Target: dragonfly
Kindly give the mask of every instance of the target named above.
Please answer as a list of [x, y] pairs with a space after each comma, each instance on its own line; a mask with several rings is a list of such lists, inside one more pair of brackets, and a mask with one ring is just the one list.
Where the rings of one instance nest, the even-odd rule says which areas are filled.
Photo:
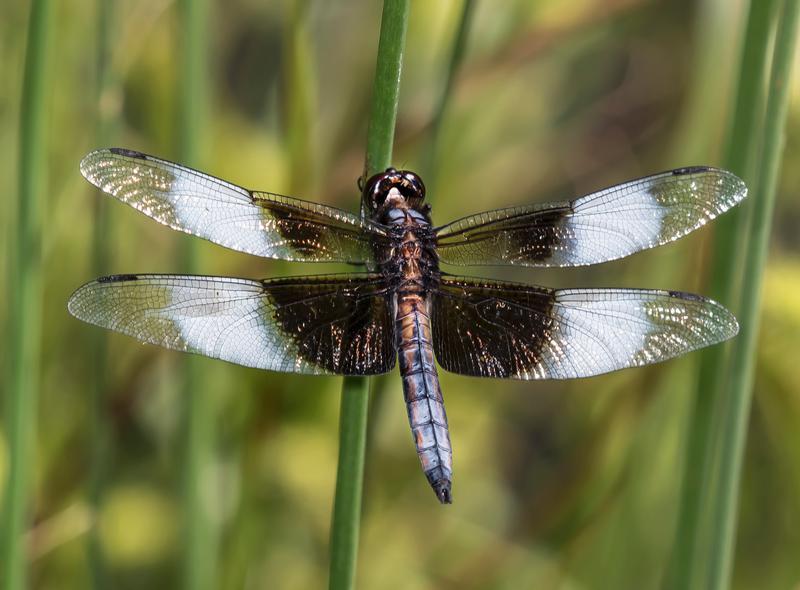
[[79, 165], [83, 176], [96, 187], [164, 225], [232, 249], [266, 258], [303, 262], [338, 262], [362, 265], [361, 272], [252, 280], [243, 278], [157, 274], [123, 274], [101, 277], [82, 286], [69, 299], [68, 310], [77, 318], [151, 344], [265, 370], [310, 375], [370, 376], [388, 373], [397, 363], [413, 439], [423, 472], [441, 504], [452, 503], [453, 453], [437, 367], [464, 376], [525, 380], [582, 378], [663, 361], [731, 338], [739, 332], [736, 318], [721, 304], [699, 295], [676, 291], [636, 289], [555, 289], [521, 283], [453, 275], [440, 269], [440, 264], [536, 267], [574, 267], [610, 261], [681, 238], [739, 203], [748, 194], [744, 182], [728, 171], [704, 166], [680, 168], [619, 184], [570, 201], [505, 208], [471, 215], [441, 226], [434, 226], [423, 180], [412, 171], [389, 168], [358, 183], [363, 196], [361, 214], [277, 194], [247, 189], [190, 168], [129, 149], [113, 148], [90, 152]]

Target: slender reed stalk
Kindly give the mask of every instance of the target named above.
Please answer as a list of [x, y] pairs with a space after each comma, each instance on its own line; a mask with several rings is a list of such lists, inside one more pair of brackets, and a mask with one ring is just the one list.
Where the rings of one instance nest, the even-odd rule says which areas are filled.
[[[678, 524], [668, 576], [668, 587], [682, 588], [703, 587], [706, 561], [705, 548], [710, 540], [709, 514], [716, 501], [715, 469], [721, 429], [725, 426], [715, 417], [721, 415], [726, 399], [723, 385], [727, 371], [727, 346], [715, 346], [703, 351], [698, 376], [698, 383], [689, 424]], [[776, 0], [761, 0], [750, 4], [740, 64], [735, 108], [731, 123], [725, 159], [725, 167], [739, 175], [750, 188], [755, 185], [755, 165], [761, 142], [758, 130], [763, 118], [771, 34], [774, 27]], [[711, 265], [710, 296], [730, 306], [734, 304], [745, 240], [746, 207], [733, 210], [715, 222]]]
[[[99, 533], [97, 517], [101, 509], [111, 438], [109, 431], [106, 394], [109, 382], [107, 348], [107, 333], [102, 330], [92, 330], [89, 335], [92, 364], [90, 387], [92, 410], [90, 421], [90, 451], [91, 461], [88, 486], [88, 500], [95, 518], [87, 536], [88, 562], [93, 589], [109, 588], [110, 583], [105, 556]], [[115, 14], [115, 3], [99, 0], [97, 4], [96, 79], [95, 83], [96, 137], [95, 145], [104, 146], [109, 144], [117, 118], [115, 94], [116, 86], [111, 69], [112, 41], [114, 37], [111, 30]], [[92, 242], [92, 266], [95, 276], [107, 274], [109, 270], [109, 231], [108, 198], [94, 198], [95, 205]]]
[[749, 223], [749, 241], [744, 260], [739, 320], [741, 329], [732, 351], [729, 401], [722, 419], [726, 426], [723, 430], [719, 471], [719, 494], [713, 508], [711, 524], [713, 533], [709, 556], [711, 590], [723, 590], [730, 587], [732, 560], [744, 447], [753, 388], [756, 360], [756, 347], [759, 328], [762, 279], [769, 242], [775, 199], [776, 185], [781, 163], [784, 140], [784, 126], [787, 115], [791, 72], [800, 18], [800, 0], [784, 0], [779, 16], [774, 48], [764, 123], [763, 141]]
[[[184, 358], [184, 448], [185, 456], [183, 480], [183, 587], [192, 590], [215, 588], [216, 562], [216, 536], [207, 489], [209, 482], [206, 476], [213, 457], [214, 415], [212, 392], [202, 386], [206, 381], [203, 375], [203, 360], [195, 357]], [[181, 67], [179, 114], [179, 154], [182, 161], [191, 166], [198, 166], [203, 156], [203, 140], [207, 120], [208, 94], [208, 52], [209, 2], [205, 0], [182, 0], [179, 4], [182, 28]], [[197, 254], [193, 243], [186, 241], [182, 252], [183, 266], [191, 274], [197, 267]]]
[[344, 377], [340, 415], [339, 452], [331, 534], [331, 547], [329, 587], [333, 590], [353, 589], [357, 562], [365, 448], [369, 385], [369, 378]]
[[374, 83], [372, 105], [368, 128], [365, 173], [372, 174], [389, 166], [391, 162], [398, 103], [402, 61], [408, 18], [409, 4], [408, 0], [384, 0]]
[[48, 91], [49, 43], [52, 21], [53, 3], [46, 0], [33, 0], [31, 4], [21, 105], [20, 145], [17, 207], [16, 232], [12, 243], [7, 285], [8, 325], [5, 410], [9, 450], [9, 471], [4, 497], [0, 557], [2, 587], [8, 590], [20, 590], [26, 587], [26, 559], [24, 543], [31, 493], [31, 467], [34, 463], [34, 453], [38, 392], [40, 385], [40, 368], [42, 285], [41, 234], [42, 203], [46, 187], [46, 103]]
[[[350, 589], [354, 584], [359, 534], [369, 386], [367, 378], [344, 377], [340, 418], [340, 444], [331, 533], [331, 549], [329, 586], [333, 590]], [[365, 174], [371, 174], [390, 166], [398, 102], [402, 60], [409, 10], [409, 0], [384, 0], [371, 111], [368, 130]]]

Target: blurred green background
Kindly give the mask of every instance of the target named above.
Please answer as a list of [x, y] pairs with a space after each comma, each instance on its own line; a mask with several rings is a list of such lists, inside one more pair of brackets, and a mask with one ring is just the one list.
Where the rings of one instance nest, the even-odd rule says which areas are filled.
[[[507, 382], [441, 375], [455, 451], [454, 505], [440, 507], [419, 469], [396, 373], [373, 381], [358, 576], [361, 588], [656, 588], [662, 582], [676, 525], [688, 414], [694, 394], [696, 354], [666, 364], [572, 382]], [[434, 112], [461, 9], [461, 1], [413, 2], [404, 65], [394, 161], [426, 176], [436, 223], [483, 209], [570, 197], [660, 170], [694, 164], [721, 165], [745, 6], [734, 0], [557, 0], [478, 2], [463, 62], [446, 109], [434, 159], [430, 158]], [[107, 142], [174, 159], [180, 158], [182, 20], [176, 3], [165, 0], [116, 1], [110, 25], [110, 83], [96, 100], [97, 2], [78, 0], [55, 3], [47, 119], [42, 378], [34, 463], [33, 523], [28, 534], [31, 588], [88, 587], [95, 564], [86, 547], [91, 530], [97, 533], [113, 588], [169, 588], [180, 580], [184, 450], [183, 357], [116, 335], [108, 336], [108, 381], [101, 410], [103, 438], [97, 439], [90, 392], [98, 377], [90, 350], [94, 329], [68, 316], [66, 302], [73, 289], [93, 277], [91, 245], [97, 201], [105, 198], [79, 176], [78, 161], [98, 143], [98, 118], [105, 118]], [[198, 164], [204, 170], [242, 185], [357, 209], [381, 5], [371, 1], [320, 2], [236, 0], [212, 5], [207, 45], [209, 84]], [[196, 395], [209, 396], [211, 461], [203, 468], [198, 492], [211, 514], [217, 555], [212, 588], [317, 588], [326, 586], [330, 519], [336, 468], [340, 379], [272, 374], [203, 359]], [[734, 588], [793, 589], [800, 586], [800, 244], [800, 76], [794, 76], [785, 154], [766, 278], [755, 396], [746, 453], [734, 576]], [[106, 273], [184, 272], [183, 244], [197, 241], [195, 272], [258, 278], [339, 270], [335, 267], [260, 260], [175, 233], [110, 200]], [[705, 292], [710, 226], [675, 244], [593, 268], [569, 270], [468, 269], [470, 273], [563, 287], [631, 286]], [[8, 237], [15, 215], [20, 103], [29, 3], [8, 1], [0, 7], [0, 182], [2, 233]], [[87, 492], [97, 457], [102, 457], [102, 499], [94, 511]], [[6, 292], [8, 241], [0, 241], [0, 280]], [[6, 435], [0, 430], [0, 482], [7, 471]]]

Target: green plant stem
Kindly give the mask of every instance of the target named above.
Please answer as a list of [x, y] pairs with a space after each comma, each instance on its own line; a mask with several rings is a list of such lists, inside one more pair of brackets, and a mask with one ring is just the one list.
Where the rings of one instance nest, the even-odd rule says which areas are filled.
[[208, 0], [181, 0], [180, 4], [182, 27], [181, 68], [179, 118], [179, 149], [181, 157], [194, 166], [204, 156], [203, 136], [207, 119], [208, 97], [208, 56], [209, 4]]
[[329, 585], [332, 590], [348, 589], [353, 588], [357, 561], [365, 451], [366, 423], [368, 405], [369, 379], [363, 378], [346, 377], [343, 382], [340, 415], [339, 451], [331, 536], [330, 579]]
[[[92, 405], [90, 447], [91, 462], [88, 486], [88, 500], [92, 510], [93, 522], [87, 536], [88, 560], [93, 589], [109, 588], [110, 583], [104, 550], [99, 534], [98, 517], [101, 510], [111, 439], [109, 428], [106, 395], [109, 381], [107, 347], [107, 333], [103, 330], [92, 330], [89, 335], [92, 364], [90, 385]], [[97, 4], [96, 86], [95, 107], [97, 111], [96, 126], [96, 146], [108, 145], [117, 116], [114, 93], [116, 89], [111, 70], [112, 41], [114, 37], [111, 29], [114, 19], [115, 3], [101, 0]], [[109, 229], [108, 198], [94, 196], [95, 205], [92, 242], [92, 266], [95, 277], [107, 274], [109, 270]]]
[[723, 420], [727, 427], [723, 430], [719, 476], [719, 496], [712, 512], [712, 540], [710, 556], [710, 588], [717, 590], [728, 589], [730, 584], [739, 492], [748, 418], [751, 404], [756, 362], [756, 347], [759, 329], [762, 279], [769, 242], [778, 179], [784, 142], [784, 126], [787, 117], [791, 70], [800, 20], [800, 0], [784, 0], [776, 33], [765, 118], [764, 136], [759, 166], [759, 177], [751, 207], [748, 248], [745, 254], [742, 286], [739, 336], [733, 346], [729, 400]]
[[379, 41], [372, 105], [368, 128], [365, 173], [372, 174], [389, 166], [391, 161], [396, 119], [397, 114], [402, 60], [408, 18], [409, 0], [385, 0], [383, 10]]
[[[183, 484], [183, 531], [184, 535], [183, 554], [183, 587], [192, 590], [215, 588], [216, 562], [216, 538], [208, 489], [212, 482], [206, 477], [213, 461], [214, 413], [212, 392], [202, 385], [208, 380], [203, 376], [204, 360], [196, 357], [189, 357], [184, 360], [184, 385], [183, 398], [185, 419], [184, 430], [185, 468]], [[199, 166], [203, 156], [203, 140], [207, 118], [208, 90], [208, 56], [209, 2], [205, 0], [183, 0], [180, 4], [182, 26], [181, 69], [179, 116], [179, 158], [189, 166]], [[187, 240], [183, 248], [183, 267], [190, 273], [197, 271], [197, 253], [194, 244]]]
[[25, 531], [29, 514], [29, 500], [33, 495], [31, 489], [31, 466], [35, 464], [36, 414], [40, 376], [42, 286], [43, 282], [41, 236], [42, 205], [46, 187], [46, 103], [48, 91], [49, 42], [52, 19], [53, 3], [46, 0], [33, 0], [31, 4], [21, 105], [20, 143], [17, 214], [16, 227], [7, 283], [8, 323], [5, 412], [9, 451], [9, 472], [5, 489], [2, 522], [2, 546], [0, 552], [2, 587], [7, 590], [20, 590], [26, 587]]
[[[704, 549], [710, 540], [708, 517], [716, 500], [715, 469], [721, 429], [725, 427], [718, 418], [725, 403], [724, 387], [728, 347], [716, 346], [703, 351], [698, 376], [698, 383], [689, 420], [678, 523], [666, 587], [683, 588], [702, 587], [707, 561]], [[740, 64], [736, 103], [729, 133], [725, 167], [742, 177], [750, 188], [754, 186], [756, 160], [760, 145], [758, 129], [763, 117], [771, 33], [777, 4], [774, 0], [763, 0], [750, 4]], [[744, 245], [744, 208], [740, 207], [730, 212], [715, 222], [711, 264], [710, 295], [729, 306], [733, 305]]]
[[[357, 561], [365, 448], [369, 385], [368, 378], [345, 377], [343, 384], [340, 420], [340, 441], [336, 488], [331, 531], [330, 588], [334, 590], [351, 589], [354, 584]], [[409, 12], [409, 0], [384, 0], [371, 111], [368, 132], [365, 171], [367, 176], [390, 165], [398, 104], [402, 59]]]

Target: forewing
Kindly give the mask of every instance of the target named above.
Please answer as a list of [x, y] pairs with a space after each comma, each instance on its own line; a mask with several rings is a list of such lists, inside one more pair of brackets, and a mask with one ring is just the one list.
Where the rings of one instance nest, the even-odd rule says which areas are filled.
[[706, 167], [695, 167], [674, 170], [617, 185], [569, 202], [495, 210], [467, 217], [438, 229], [438, 249], [441, 260], [447, 263], [462, 265], [578, 266], [593, 264], [616, 259], [675, 240], [702, 226], [741, 201], [747, 194], [746, 184], [730, 172]]
[[686, 293], [666, 291], [626, 289], [580, 289], [554, 290], [520, 284], [458, 278], [443, 280], [433, 299], [432, 321], [434, 350], [439, 364], [448, 371], [471, 376], [523, 379], [559, 379], [592, 376], [624, 368], [656, 363], [730, 338], [738, 332], [738, 325], [731, 313], [714, 301]]
[[80, 166], [83, 176], [100, 189], [157, 221], [174, 229], [198, 236], [232, 249], [264, 257], [298, 261], [335, 261], [353, 263], [365, 263], [373, 261], [373, 241], [385, 240], [385, 234], [381, 226], [339, 209], [269, 193], [251, 191], [192, 169], [131, 150], [112, 148], [93, 151], [83, 159]]
[[241, 365], [275, 371], [310, 374], [367, 375], [387, 372], [394, 366], [395, 354], [390, 306], [381, 277], [373, 275], [341, 275], [302, 277], [260, 281], [233, 278], [171, 275], [120, 275], [97, 279], [79, 288], [71, 297], [68, 305], [71, 313], [81, 320], [131, 336], [143, 342], [220, 359]]

